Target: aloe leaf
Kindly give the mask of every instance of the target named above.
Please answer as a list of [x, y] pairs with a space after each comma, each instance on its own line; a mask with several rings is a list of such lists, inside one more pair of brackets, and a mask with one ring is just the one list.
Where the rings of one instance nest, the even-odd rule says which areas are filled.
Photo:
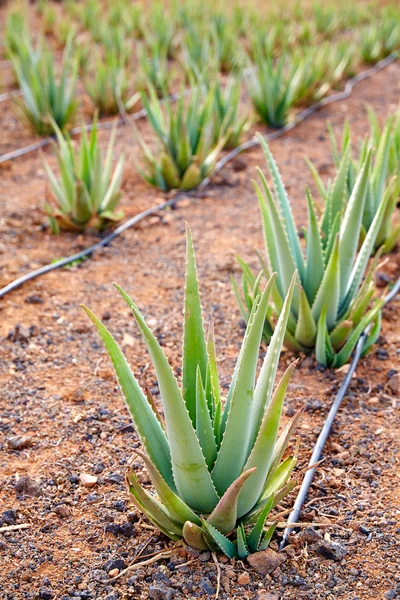
[[246, 535], [243, 524], [240, 524], [237, 529], [237, 552], [238, 558], [243, 560], [250, 554], [247, 542]]
[[261, 134], [257, 134], [273, 179], [277, 198], [285, 221], [286, 229], [292, 253], [295, 258], [296, 264], [299, 271], [300, 278], [302, 279], [304, 275], [304, 265], [302, 252], [289, 200], [276, 163], [265, 140]]
[[315, 349], [316, 357], [318, 363], [324, 366], [331, 366], [334, 358], [334, 352], [330, 341], [329, 334], [327, 326], [326, 318], [327, 310], [325, 304], [321, 311], [317, 326], [317, 332], [316, 345]]
[[172, 467], [168, 441], [161, 425], [149, 404], [146, 397], [131, 370], [123, 354], [113, 338], [106, 328], [90, 309], [82, 305], [82, 308], [93, 322], [101, 338], [113, 364], [123, 397], [139, 435], [148, 455], [170, 487], [175, 490], [172, 474]]
[[319, 193], [323, 200], [326, 201], [327, 193], [327, 191], [319, 174], [316, 168], [312, 162], [306, 157], [305, 158], [306, 164], [307, 164], [312, 174]]
[[[249, 325], [244, 339], [238, 361], [238, 366], [235, 377], [232, 381], [231, 388], [232, 390], [225, 430], [214, 468], [212, 472], [212, 477], [219, 495], [224, 494], [233, 480], [239, 476], [248, 457], [248, 444], [251, 433], [251, 426], [250, 417], [252, 410], [255, 380], [258, 356], [271, 289], [275, 278], [271, 277], [260, 299], [252, 321]], [[237, 442], [239, 433], [241, 438], [241, 443]]]
[[[267, 202], [257, 183], [253, 182], [259, 204], [262, 221], [265, 248], [271, 272], [279, 272], [278, 245], [277, 243], [275, 227], [270, 214]], [[284, 295], [284, 281], [279, 277], [277, 284], [279, 290], [279, 294]], [[265, 180], [263, 179], [265, 195], [271, 197], [271, 193]], [[241, 263], [242, 268], [243, 270], [243, 265]]]
[[208, 356], [209, 370], [212, 393], [214, 404], [214, 414], [213, 418], [214, 435], [218, 447], [220, 443], [221, 433], [220, 429], [222, 413], [222, 403], [221, 398], [216, 354], [213, 321], [210, 322], [208, 338], [206, 343]]
[[273, 459], [269, 472], [267, 480], [268, 483], [270, 477], [272, 477], [275, 472], [278, 468], [288, 445], [291, 437], [296, 427], [300, 417], [303, 409], [300, 409], [288, 422], [283, 429], [275, 445]]
[[195, 510], [212, 511], [219, 499], [214, 487], [198, 440], [173, 372], [164, 353], [157, 340], [146, 324], [137, 307], [125, 291], [120, 286], [113, 284], [130, 307], [141, 332], [153, 362], [157, 377], [165, 416], [166, 427], [171, 454], [172, 468], [174, 481], [179, 494], [186, 503]]
[[334, 219], [338, 213], [343, 213], [344, 204], [347, 188], [347, 180], [351, 155], [350, 154], [351, 149], [349, 143], [345, 149], [340, 161], [336, 177], [333, 183], [331, 197], [331, 218]]
[[337, 236], [333, 249], [321, 283], [311, 308], [312, 314], [315, 320], [318, 321], [323, 307], [326, 307], [326, 321], [328, 329], [332, 329], [335, 325], [338, 310], [340, 294], [340, 253], [341, 249], [339, 236]]
[[320, 285], [324, 274], [324, 261], [323, 252], [316, 214], [312, 199], [308, 189], [306, 188], [307, 201], [308, 205], [308, 223], [307, 248], [306, 267], [304, 277], [304, 289], [311, 304], [314, 300], [315, 296]]
[[165, 507], [166, 511], [171, 519], [175, 522], [182, 523], [182, 526], [186, 521], [190, 521], [197, 525], [201, 526], [201, 521], [198, 517], [167, 484], [151, 460], [143, 453], [136, 449], [135, 448], [135, 453], [140, 456], [145, 464], [150, 476], [153, 485], [161, 502]]
[[250, 552], [254, 553], [258, 551], [261, 538], [264, 529], [264, 525], [267, 517], [272, 507], [273, 499], [272, 494], [264, 507], [261, 511], [250, 533], [248, 534], [247, 539], [248, 547]]
[[299, 314], [295, 332], [295, 339], [303, 346], [314, 349], [317, 329], [315, 321], [305, 292], [303, 288], [300, 289]]
[[268, 478], [264, 486], [261, 497], [253, 509], [245, 516], [244, 521], [247, 523], [254, 523], [258, 517], [260, 512], [272, 496], [274, 497], [272, 508], [277, 504], [276, 499], [277, 496], [283, 488], [285, 488], [292, 472], [297, 462], [297, 456], [288, 456]]
[[197, 389], [196, 402], [196, 422], [195, 426], [196, 430], [196, 434], [203, 452], [204, 457], [206, 461], [209, 470], [211, 470], [214, 464], [217, 454], [217, 447], [214, 435], [213, 425], [212, 423], [203, 385], [200, 373], [200, 369], [198, 366], [197, 373], [197, 380], [196, 385]]
[[197, 525], [189, 521], [184, 524], [182, 532], [183, 536], [186, 543], [191, 547], [195, 548], [199, 550], [208, 550], [208, 546], [204, 539], [203, 530]]
[[222, 534], [205, 520], [203, 520], [203, 527], [206, 532], [225, 555], [229, 558], [233, 558], [237, 557], [237, 546]]
[[277, 525], [277, 523], [274, 523], [265, 533], [259, 545], [259, 551], [266, 550], [264, 549], [268, 548], [270, 542]]
[[232, 483], [218, 503], [214, 510], [207, 519], [207, 521], [222, 533], [227, 534], [234, 529], [237, 519], [237, 507], [239, 495], [245, 483], [256, 470], [255, 467], [244, 472]]
[[383, 219], [386, 209], [391, 197], [394, 181], [392, 180], [387, 189], [374, 218], [359, 252], [349, 277], [347, 286], [340, 309], [340, 312], [345, 311], [358, 291], [359, 287], [370, 257], [374, 247], [375, 241]]
[[377, 340], [380, 334], [382, 322], [382, 313], [383, 312], [379, 311], [372, 328], [368, 335], [363, 348], [361, 356], [365, 357]]
[[330, 340], [333, 348], [335, 352], [339, 351], [346, 341], [354, 325], [352, 320], [344, 320], [340, 322], [330, 334]]
[[[273, 231], [274, 249], [274, 263], [276, 260], [276, 267], [272, 265], [272, 268], [277, 268], [278, 275], [277, 280], [279, 286], [279, 290], [282, 296], [285, 296], [289, 287], [293, 274], [296, 269], [296, 262], [293, 257], [289, 241], [281, 218], [276, 207], [264, 175], [258, 170], [260, 176], [263, 184], [268, 213], [268, 217], [271, 222], [268, 230]], [[259, 198], [261, 193], [257, 186], [255, 186], [256, 192]], [[296, 309], [296, 303], [294, 302], [293, 308]]]
[[273, 458], [274, 452], [285, 394], [292, 374], [296, 365], [295, 361], [286, 370], [279, 383], [269, 404], [263, 420], [257, 437], [245, 466], [245, 470], [253, 468], [257, 469], [253, 477], [244, 485], [239, 498], [238, 507], [238, 513], [239, 517], [249, 512], [256, 503], [262, 492]]
[[176, 540], [175, 536], [181, 537], [182, 533], [182, 527], [172, 521], [167, 515], [163, 506], [148, 492], [143, 488], [138, 480], [136, 475], [132, 469], [127, 476], [128, 487], [132, 498], [136, 499], [138, 505], [141, 511], [145, 513], [148, 518], [168, 536]]
[[[340, 297], [341, 302], [347, 292], [349, 279], [353, 266], [358, 247], [358, 243], [369, 178], [370, 174], [371, 156], [370, 150], [358, 176], [350, 198], [341, 224], [340, 233], [340, 288], [341, 292]], [[327, 316], [328, 324], [331, 328], [330, 321], [329, 307]]]
[[351, 335], [346, 343], [340, 351], [336, 354], [335, 361], [335, 368], [339, 367], [346, 363], [350, 356], [361, 334], [367, 326], [377, 318], [383, 306], [384, 300], [378, 300], [375, 305], [363, 318], [358, 325], [353, 331]]
[[269, 404], [271, 398], [280, 354], [285, 335], [291, 304], [292, 298], [297, 277], [297, 271], [293, 275], [292, 280], [273, 335], [263, 362], [256, 386], [252, 414], [252, 429], [249, 446], [250, 450], [253, 446], [262, 423], [265, 411], [265, 407]]
[[193, 243], [190, 227], [186, 224], [186, 238], [187, 242], [186, 265], [186, 276], [184, 310], [183, 364], [182, 373], [182, 394], [191, 419], [194, 425], [196, 422], [196, 388], [197, 370], [199, 367], [203, 385], [205, 385], [208, 372], [208, 359], [206, 342], [205, 338], [200, 299]]

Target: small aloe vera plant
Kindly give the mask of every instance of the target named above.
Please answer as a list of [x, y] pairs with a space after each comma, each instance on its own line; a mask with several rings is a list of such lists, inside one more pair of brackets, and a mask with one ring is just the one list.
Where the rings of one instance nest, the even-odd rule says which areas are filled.
[[[184, 321], [182, 387], [178, 383], [163, 351], [135, 304], [122, 288], [115, 286], [130, 308], [142, 334], [153, 363], [159, 386], [164, 418], [160, 415], [153, 399], [143, 392], [114, 339], [98, 318], [88, 308], [83, 307], [97, 328], [112, 361], [125, 401], [143, 445], [144, 453], [136, 451], [146, 465], [156, 495], [142, 486], [132, 468], [128, 471], [127, 480], [132, 502], [166, 535], [174, 540], [182, 538], [191, 546], [200, 549], [221, 549], [227, 556], [244, 558], [249, 554], [267, 547], [275, 528], [275, 523], [264, 531], [267, 514], [295, 487], [291, 475], [296, 463], [297, 445], [292, 455], [286, 452], [292, 434], [299, 417], [297, 413], [278, 434], [283, 401], [295, 363], [290, 365], [273, 391], [275, 377], [295, 283], [293, 276], [277, 325], [256, 382], [257, 363], [264, 321], [275, 276], [271, 277], [264, 290], [255, 302], [226, 400], [221, 398], [212, 326], [207, 337], [204, 331], [193, 244], [189, 228], [187, 228], [187, 253]], [[236, 538], [230, 538], [233, 529], [237, 529]]]
[[76, 113], [77, 105], [75, 90], [77, 79], [77, 64], [73, 58], [72, 39], [70, 36], [63, 54], [61, 70], [57, 78], [54, 56], [48, 51], [43, 52], [39, 57], [32, 60], [30, 53], [24, 52], [12, 59], [17, 80], [23, 97], [16, 100], [16, 108], [21, 121], [25, 123], [34, 131], [40, 135], [45, 136], [54, 133], [54, 121], [61, 130], [66, 129]]
[[159, 100], [156, 90], [149, 86], [149, 97], [142, 93], [142, 101], [147, 113], [148, 120], [157, 138], [159, 150], [154, 154], [136, 129], [136, 136], [143, 153], [146, 168], [142, 173], [144, 178], [152, 185], [160, 188], [164, 191], [175, 188], [190, 190], [196, 187], [212, 172], [218, 157], [228, 138], [228, 133], [222, 133], [216, 141], [214, 137], [215, 133], [214, 129], [215, 121], [213, 117], [214, 105], [214, 90], [205, 93], [201, 85], [191, 90], [187, 102], [183, 89], [180, 94], [176, 105], [167, 96]]
[[115, 211], [121, 196], [120, 188], [123, 170], [124, 157], [120, 157], [112, 175], [112, 156], [116, 131], [114, 127], [108, 147], [106, 156], [104, 161], [98, 139], [97, 130], [97, 119], [93, 123], [91, 134], [89, 138], [83, 126], [79, 148], [75, 151], [69, 135], [64, 136], [55, 123], [53, 125], [57, 138], [58, 146], [54, 143], [54, 149], [56, 156], [60, 174], [58, 179], [46, 161], [44, 165], [50, 186], [50, 199], [45, 206], [53, 232], [58, 233], [60, 228], [76, 231], [81, 231], [91, 225], [101, 230], [109, 224], [121, 219], [123, 215], [122, 211]]
[[347, 361], [361, 333], [370, 324], [374, 324], [365, 346], [365, 353], [375, 341], [380, 332], [380, 312], [384, 301], [378, 300], [368, 309], [374, 294], [373, 273], [377, 260], [368, 269], [368, 263], [391, 196], [390, 188], [383, 195], [371, 225], [360, 248], [359, 239], [371, 168], [371, 152], [367, 153], [347, 204], [343, 207], [343, 199], [347, 182], [347, 165], [343, 166], [332, 185], [323, 210], [319, 219], [312, 199], [307, 189], [308, 215], [308, 229], [305, 233], [306, 251], [305, 260], [293, 217], [291, 207], [278, 168], [265, 141], [259, 136], [272, 177], [275, 191], [275, 198], [263, 173], [259, 170], [262, 186], [255, 185], [261, 212], [267, 257], [267, 264], [261, 259], [262, 269], [258, 277], [254, 276], [246, 262], [239, 260], [243, 270], [243, 296], [236, 285], [235, 290], [243, 317], [247, 320], [253, 305], [253, 298], [257, 297], [261, 279], [272, 270], [278, 270], [276, 286], [272, 293], [273, 301], [265, 321], [264, 336], [267, 341], [274, 331], [276, 318], [280, 311], [294, 271], [298, 271], [299, 286], [294, 295], [284, 345], [296, 352], [310, 352], [315, 350], [317, 360], [322, 366], [339, 367]]

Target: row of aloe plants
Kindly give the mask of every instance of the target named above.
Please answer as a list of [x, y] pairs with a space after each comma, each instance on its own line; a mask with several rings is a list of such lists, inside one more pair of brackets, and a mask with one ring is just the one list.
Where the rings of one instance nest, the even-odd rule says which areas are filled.
[[267, 34], [261, 25], [253, 29], [246, 48], [242, 48], [239, 29], [220, 15], [212, 20], [211, 29], [203, 18], [197, 20], [183, 19], [184, 27], [183, 34], [178, 36], [182, 50], [178, 56], [172, 49], [173, 29], [158, 7], [154, 14], [153, 29], [146, 27], [141, 40], [132, 42], [132, 34], [124, 30], [118, 20], [95, 39], [101, 41], [90, 51], [87, 39], [75, 43], [72, 57], [72, 39], [75, 33], [73, 29], [67, 35], [61, 72], [56, 73], [55, 59], [42, 39], [33, 47], [25, 20], [19, 12], [10, 12], [5, 37], [5, 49], [13, 64], [17, 82], [22, 92], [19, 113], [39, 135], [47, 135], [51, 130], [49, 116], [53, 118], [61, 129], [71, 126], [77, 107], [75, 90], [79, 68], [87, 92], [99, 114], [115, 114], [123, 110], [130, 110], [138, 104], [139, 92], [154, 86], [158, 94], [167, 95], [172, 85], [179, 84], [182, 74], [176, 79], [170, 63], [171, 56], [176, 56], [189, 83], [199, 79], [204, 83], [215, 80], [219, 70], [227, 70], [244, 79], [256, 113], [260, 120], [273, 127], [280, 127], [285, 124], [293, 106], [313, 102], [321, 98], [342, 79], [354, 73], [360, 59], [375, 62], [397, 48], [400, 43], [400, 27], [391, 11], [382, 12], [383, 24], [369, 25], [370, 29], [375, 27], [376, 35], [383, 35], [385, 51], [372, 48], [367, 56], [367, 42], [359, 43], [354, 36], [352, 40], [322, 42], [311, 37], [307, 46], [287, 46], [277, 49], [275, 40], [282, 39], [285, 28], [279, 27], [275, 35]]

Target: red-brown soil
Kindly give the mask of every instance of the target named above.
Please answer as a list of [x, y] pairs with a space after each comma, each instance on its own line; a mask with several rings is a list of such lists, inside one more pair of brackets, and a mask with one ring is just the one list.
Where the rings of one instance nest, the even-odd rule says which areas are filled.
[[[184, 223], [188, 220], [193, 232], [205, 315], [214, 316], [222, 388], [228, 385], [243, 333], [230, 279], [239, 276], [234, 257], [236, 252], [256, 266], [254, 249], [262, 249], [261, 225], [251, 182], [257, 165], [265, 165], [258, 147], [224, 169], [203, 198], [182, 202], [176, 209], [147, 220], [81, 265], [53, 272], [8, 295], [0, 303], [0, 514], [8, 511], [3, 527], [11, 520], [30, 527], [0, 534], [2, 598], [12, 600], [43, 597], [56, 599], [211, 598], [216, 595], [217, 569], [209, 553], [200, 554], [179, 546], [172, 558], [130, 572], [112, 583], [103, 567], [108, 560], [121, 558], [127, 567], [147, 542], [143, 555], [174, 546], [135, 512], [127, 498], [123, 477], [138, 441], [123, 404], [103, 346], [78, 305], [82, 301], [103, 318], [124, 349], [132, 368], [157, 395], [157, 384], [149, 360], [129, 312], [110, 284], [115, 280], [131, 293], [151, 324], [178, 374], [180, 363], [185, 240]], [[247, 564], [218, 557], [221, 573], [220, 598], [329, 599], [359, 600], [400, 597], [399, 552], [399, 461], [400, 455], [398, 398], [389, 383], [399, 367], [399, 300], [384, 309], [382, 334], [372, 352], [361, 361], [341, 409], [302, 515], [328, 542], [337, 542], [347, 551], [341, 560], [329, 560], [316, 552], [319, 542], [308, 544], [297, 534], [283, 553], [286, 561], [270, 575], [260, 576]], [[0, 287], [29, 270], [94, 243], [96, 235], [49, 234], [42, 210], [46, 182], [40, 157], [37, 152], [0, 167]], [[270, 143], [294, 206], [298, 226], [304, 224], [306, 213], [304, 184], [313, 184], [303, 156], [311, 158], [326, 177], [334, 173], [326, 124], [330, 119], [338, 136], [347, 117], [356, 136], [367, 132], [366, 101], [384, 118], [397, 109], [400, 87], [400, 63], [396, 63], [357, 87], [349, 100], [324, 109], [282, 139]], [[303, 358], [292, 380], [286, 403], [286, 415], [305, 407], [298, 434], [301, 440], [299, 468], [304, 467], [344, 373], [319, 370], [311, 358]], [[127, 217], [159, 202], [162, 195], [141, 181], [134, 168], [138, 150], [129, 127], [118, 130], [116, 154], [126, 153], [123, 207]], [[15, 121], [8, 103], [3, 103], [0, 119], [2, 153], [31, 141], [31, 136]], [[399, 274], [399, 254], [397, 250], [380, 272], [393, 281]], [[79, 485], [80, 473], [96, 474], [99, 480], [91, 490]], [[12, 451], [7, 441], [12, 436], [26, 436], [26, 448]], [[282, 354], [281, 370], [292, 357], [289, 353]], [[289, 509], [294, 499], [293, 493], [282, 506]], [[280, 533], [271, 544], [276, 550]], [[109, 133], [101, 133], [105, 144]], [[50, 148], [45, 155], [52, 161]]]

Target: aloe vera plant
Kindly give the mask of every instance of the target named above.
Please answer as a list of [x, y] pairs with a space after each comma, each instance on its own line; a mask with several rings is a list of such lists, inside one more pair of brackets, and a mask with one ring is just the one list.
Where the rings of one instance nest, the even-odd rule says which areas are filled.
[[18, 115], [22, 121], [28, 125], [39, 135], [48, 135], [54, 133], [53, 122], [63, 131], [70, 123], [77, 109], [77, 104], [75, 96], [75, 90], [77, 78], [77, 63], [73, 58], [72, 41], [70, 37], [64, 50], [60, 74], [57, 78], [54, 56], [47, 51], [43, 51], [35, 61], [27, 54], [12, 57], [13, 65], [22, 95], [22, 99], [17, 99], [16, 103]]
[[113, 115], [118, 114], [121, 110], [130, 109], [139, 98], [129, 90], [129, 77], [128, 70], [125, 65], [125, 58], [114, 50], [106, 50], [104, 56], [97, 55], [89, 68], [89, 73], [85, 78], [85, 87], [94, 105], [101, 115]]
[[92, 226], [101, 229], [123, 217], [122, 211], [115, 211], [121, 196], [120, 188], [123, 170], [124, 157], [120, 157], [112, 174], [112, 158], [116, 129], [112, 132], [105, 159], [100, 148], [97, 131], [97, 122], [95, 118], [89, 139], [84, 127], [82, 127], [80, 144], [76, 152], [72, 144], [70, 136], [64, 136], [55, 123], [53, 123], [57, 138], [58, 146], [54, 144], [54, 148], [59, 170], [59, 179], [44, 160], [44, 164], [50, 187], [51, 195], [45, 207], [53, 232], [57, 233], [60, 228], [76, 231], [82, 231], [85, 227]]
[[361, 333], [369, 324], [373, 325], [364, 349], [366, 353], [379, 334], [382, 300], [373, 301], [374, 289], [372, 278], [377, 258], [369, 268], [368, 263], [391, 196], [390, 186], [384, 193], [371, 225], [360, 248], [358, 244], [371, 169], [371, 152], [367, 153], [347, 204], [343, 208], [343, 199], [347, 183], [347, 164], [343, 163], [332, 186], [319, 219], [312, 197], [307, 189], [308, 215], [308, 228], [305, 233], [306, 247], [304, 255], [293, 217], [289, 200], [277, 166], [265, 141], [259, 136], [273, 181], [275, 194], [271, 190], [265, 177], [259, 169], [261, 188], [255, 184], [261, 212], [267, 258], [266, 262], [260, 257], [262, 268], [258, 276], [254, 276], [246, 262], [239, 260], [243, 270], [243, 294], [240, 293], [236, 284], [235, 289], [242, 315], [247, 321], [264, 274], [268, 278], [270, 270], [278, 270], [276, 285], [272, 293], [273, 298], [264, 327], [264, 338], [270, 339], [293, 273], [297, 270], [299, 286], [294, 295], [285, 338], [285, 346], [296, 352], [315, 352], [318, 362], [324, 366], [339, 367], [347, 361]]
[[246, 78], [247, 88], [257, 114], [264, 123], [272, 127], [279, 128], [284, 126], [288, 119], [289, 111], [293, 104], [297, 87], [296, 73], [294, 72], [292, 63], [288, 56], [282, 55], [275, 63], [270, 54], [263, 52], [261, 48], [257, 46], [254, 51], [254, 58], [255, 68], [246, 71]]
[[142, 173], [145, 179], [152, 185], [165, 190], [177, 188], [185, 190], [193, 189], [206, 177], [212, 172], [219, 154], [226, 142], [227, 136], [221, 135], [217, 141], [214, 140], [214, 121], [213, 117], [214, 101], [214, 90], [205, 93], [202, 87], [195, 87], [186, 99], [184, 92], [180, 92], [178, 102], [174, 103], [167, 97], [160, 100], [154, 87], [149, 87], [149, 97], [142, 93], [142, 102], [147, 112], [148, 120], [159, 142], [158, 153], [154, 154], [137, 130], [136, 136], [142, 150], [146, 168]]
[[[164, 418], [159, 413], [154, 400], [143, 392], [114, 339], [98, 318], [88, 308], [83, 307], [97, 328], [111, 359], [127, 406], [146, 452], [135, 451], [143, 460], [157, 495], [153, 495], [141, 485], [132, 467], [126, 476], [132, 501], [164, 534], [175, 540], [183, 537], [189, 545], [199, 549], [221, 549], [227, 556], [244, 558], [250, 553], [267, 547], [275, 528], [275, 523], [264, 532], [264, 525], [270, 511], [295, 485], [290, 479], [298, 451], [282, 459], [300, 414], [295, 415], [277, 436], [285, 392], [296, 363], [290, 365], [273, 391], [278, 362], [295, 282], [294, 276], [288, 291], [275, 332], [256, 381], [257, 362], [264, 320], [275, 275], [271, 278], [262, 294], [256, 299], [225, 403], [221, 398], [212, 326], [207, 337], [204, 330], [192, 237], [187, 227], [187, 255], [184, 318], [182, 388], [178, 383], [162, 349], [133, 301], [120, 286], [114, 285], [130, 308], [142, 334], [153, 363], [159, 386]], [[227, 537], [237, 527], [236, 541]]]
[[251, 118], [249, 114], [241, 116], [241, 108], [240, 104], [241, 96], [241, 84], [238, 78], [229, 77], [224, 87], [219, 82], [215, 83], [212, 88], [214, 92], [214, 109], [213, 113], [215, 122], [214, 129], [214, 140], [217, 143], [222, 134], [226, 138], [225, 147], [230, 148], [238, 146], [241, 140], [242, 135], [248, 130], [251, 124]]
[[[382, 128], [380, 127], [375, 114], [369, 109], [370, 133], [363, 139], [355, 159], [353, 155], [352, 140], [350, 125], [346, 122], [343, 132], [341, 146], [339, 150], [331, 127], [329, 128], [333, 155], [338, 170], [345, 171], [347, 164], [347, 187], [342, 199], [345, 206], [351, 194], [368, 151], [372, 152], [371, 167], [371, 173], [368, 183], [362, 223], [361, 238], [365, 236], [372, 224], [383, 194], [387, 188], [387, 181], [391, 176], [392, 182], [389, 186], [391, 197], [387, 205], [383, 219], [375, 241], [375, 249], [377, 250], [383, 246], [384, 252], [390, 252], [398, 240], [400, 233], [400, 223], [393, 224], [393, 217], [400, 194], [399, 166], [400, 148], [399, 142], [400, 136], [399, 118], [389, 117]], [[310, 164], [311, 169], [322, 196], [325, 202], [329, 194], [331, 183], [325, 188], [315, 168]]]

